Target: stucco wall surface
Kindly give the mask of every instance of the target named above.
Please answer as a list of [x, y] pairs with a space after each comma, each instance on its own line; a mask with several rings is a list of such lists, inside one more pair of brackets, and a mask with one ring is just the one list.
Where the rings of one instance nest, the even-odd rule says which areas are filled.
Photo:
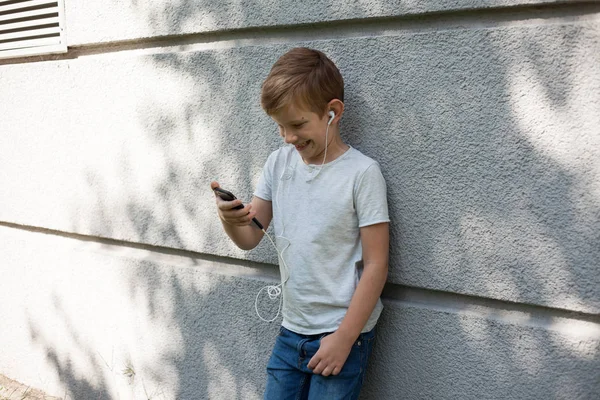
[[[256, 271], [226, 263], [152, 253], [143, 250], [82, 241], [0, 227], [3, 272], [2, 285], [0, 292], [0, 311], [2, 315], [0, 371], [13, 379], [45, 390], [48, 394], [73, 399], [206, 399], [210, 398], [231, 399], [239, 398], [258, 399], [264, 387], [265, 374], [264, 370], [277, 329], [276, 324], [262, 323], [255, 315], [253, 300], [260, 288], [276, 281], [273, 268]], [[264, 313], [274, 310], [263, 306]]]
[[282, 144], [275, 124], [261, 111], [258, 101], [260, 86], [272, 63], [291, 46], [309, 46], [325, 51], [339, 67], [346, 82], [346, 111], [341, 123], [344, 140], [380, 162], [388, 187], [391, 223], [390, 274], [383, 296], [385, 309], [378, 327], [378, 337], [362, 399], [595, 399], [600, 391], [600, 50], [600, 3], [533, 0], [491, 0], [314, 2], [207, 1], [144, 2], [111, 0], [104, 2], [66, 1], [69, 53], [62, 55], [0, 61], [0, 373], [59, 397], [77, 399], [260, 399], [264, 388], [265, 365], [279, 326], [261, 322], [254, 313], [254, 300], [259, 289], [278, 280], [277, 257], [267, 241], [248, 253], [235, 248], [222, 231], [208, 184], [213, 178], [248, 202], [268, 154]]
[[[600, 67], [600, 35], [597, 24], [586, 22], [551, 26], [450, 31], [303, 43], [325, 50], [338, 63], [346, 79], [347, 107], [342, 129], [349, 143], [381, 163], [388, 187], [392, 223], [391, 282], [593, 313], [600, 313], [600, 274], [589, 273], [600, 258], [600, 163]], [[248, 200], [268, 154], [280, 145], [275, 126], [258, 105], [259, 87], [271, 64], [290, 45], [272, 45], [208, 51], [122, 57], [101, 56], [37, 64], [6, 65], [2, 69], [0, 102], [11, 107], [1, 122], [0, 155], [6, 162], [0, 174], [0, 184], [12, 195], [0, 197], [0, 219], [8, 222], [275, 263], [276, 255], [267, 244], [246, 254], [229, 242], [218, 224], [209, 183], [211, 178]], [[29, 95], [42, 85], [45, 89], [33, 98]]]
[[[11, 273], [3, 277], [0, 304], [3, 320], [0, 343], [7, 343], [0, 356], [0, 372], [10, 372], [11, 378], [46, 390], [48, 394], [78, 399], [154, 398], [165, 399], [261, 399], [264, 387], [266, 363], [279, 326], [261, 322], [255, 314], [254, 299], [259, 289], [276, 281], [275, 271], [267, 266], [241, 267], [233, 264], [167, 254], [143, 249], [91, 242], [0, 227], [0, 239], [3, 244], [3, 264]], [[597, 350], [600, 345], [600, 323], [582, 319], [544, 318], [525, 312], [510, 312], [484, 307], [461, 307], [455, 302], [431, 297], [425, 302], [409, 296], [401, 299], [386, 299], [363, 399], [431, 398], [500, 399], [531, 399], [548, 398], [583, 399], [600, 390], [599, 356]], [[276, 311], [277, 302], [269, 303], [265, 295], [259, 304], [264, 316]]]
[[300, 24], [306, 24], [368, 18], [381, 18], [453, 11], [541, 5], [546, 4], [561, 4], [561, 0], [428, 0], [424, 1], [408, 0], [361, 0], [349, 2], [335, 2], [331, 0], [303, 0], [300, 5], [295, 0], [277, 0], [273, 1], [255, 0], [246, 1], [232, 0], [182, 0], [165, 2], [160, 0], [140, 1], [109, 0], [101, 2], [88, 2], [66, 1], [67, 24], [69, 28], [68, 43], [72, 46], [175, 35], [182, 35], [258, 27], [273, 27]]

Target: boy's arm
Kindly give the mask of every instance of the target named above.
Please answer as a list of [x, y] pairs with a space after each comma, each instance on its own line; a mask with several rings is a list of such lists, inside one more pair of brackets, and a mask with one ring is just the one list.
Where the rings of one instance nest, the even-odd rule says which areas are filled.
[[[224, 229], [227, 234], [238, 247], [244, 250], [250, 250], [257, 246], [264, 234], [252, 221], [252, 218], [256, 218], [263, 226], [266, 231], [272, 219], [272, 202], [257, 197], [253, 197], [252, 201], [242, 209], [234, 210], [235, 207], [243, 203], [238, 199], [231, 201], [225, 201], [218, 196], [215, 196], [218, 209], [218, 213]], [[211, 182], [211, 190], [219, 186], [217, 182]]]
[[326, 376], [339, 374], [351, 350], [353, 344], [360, 334], [367, 322], [377, 303], [387, 279], [389, 251], [389, 223], [381, 223], [360, 228], [360, 233], [362, 245], [364, 266], [363, 273], [352, 299], [346, 315], [337, 331], [323, 338], [319, 349], [307, 366], [312, 369], [314, 373]]

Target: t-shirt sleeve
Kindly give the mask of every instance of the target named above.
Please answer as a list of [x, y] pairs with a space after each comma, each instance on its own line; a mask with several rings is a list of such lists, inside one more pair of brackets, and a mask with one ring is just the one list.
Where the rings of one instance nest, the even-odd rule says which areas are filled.
[[379, 165], [375, 162], [368, 167], [358, 179], [354, 190], [355, 206], [358, 218], [359, 226], [362, 227], [391, 221], [389, 219], [387, 197], [387, 189], [386, 184], [380, 169]]
[[267, 201], [272, 201], [272, 193], [273, 181], [272, 179], [275, 162], [275, 152], [273, 152], [268, 158], [264, 166], [256, 188], [253, 195]]

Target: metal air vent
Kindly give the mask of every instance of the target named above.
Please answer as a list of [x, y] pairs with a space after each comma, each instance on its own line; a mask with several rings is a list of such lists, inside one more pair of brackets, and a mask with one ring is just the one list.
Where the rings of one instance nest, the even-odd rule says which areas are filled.
[[63, 0], [0, 0], [0, 59], [52, 53], [63, 53], [67, 51]]

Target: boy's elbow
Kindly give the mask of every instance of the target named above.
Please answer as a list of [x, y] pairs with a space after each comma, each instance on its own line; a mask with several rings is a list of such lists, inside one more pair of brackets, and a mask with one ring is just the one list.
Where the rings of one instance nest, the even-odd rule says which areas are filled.
[[248, 251], [253, 249], [258, 245], [256, 244], [240, 243], [236, 243], [237, 247], [241, 249], [241, 250]]
[[389, 267], [387, 262], [371, 262], [369, 263], [365, 263], [365, 270], [371, 271], [370, 272], [374, 275], [372, 276], [380, 278], [385, 281], [386, 281], [388, 276]]
[[252, 237], [248, 238], [245, 239], [247, 240], [240, 241], [235, 243], [240, 250], [248, 251], [253, 249], [257, 247], [260, 242], [262, 238], [262, 235], [253, 235]]
[[381, 275], [386, 275], [387, 277], [388, 269], [388, 263], [386, 262], [374, 261], [367, 261], [364, 265], [366, 270], [372, 271], [374, 274]]
[[385, 281], [387, 280], [389, 270], [389, 266], [388, 263], [384, 263], [380, 266], [379, 271], [379, 273], [382, 279]]

